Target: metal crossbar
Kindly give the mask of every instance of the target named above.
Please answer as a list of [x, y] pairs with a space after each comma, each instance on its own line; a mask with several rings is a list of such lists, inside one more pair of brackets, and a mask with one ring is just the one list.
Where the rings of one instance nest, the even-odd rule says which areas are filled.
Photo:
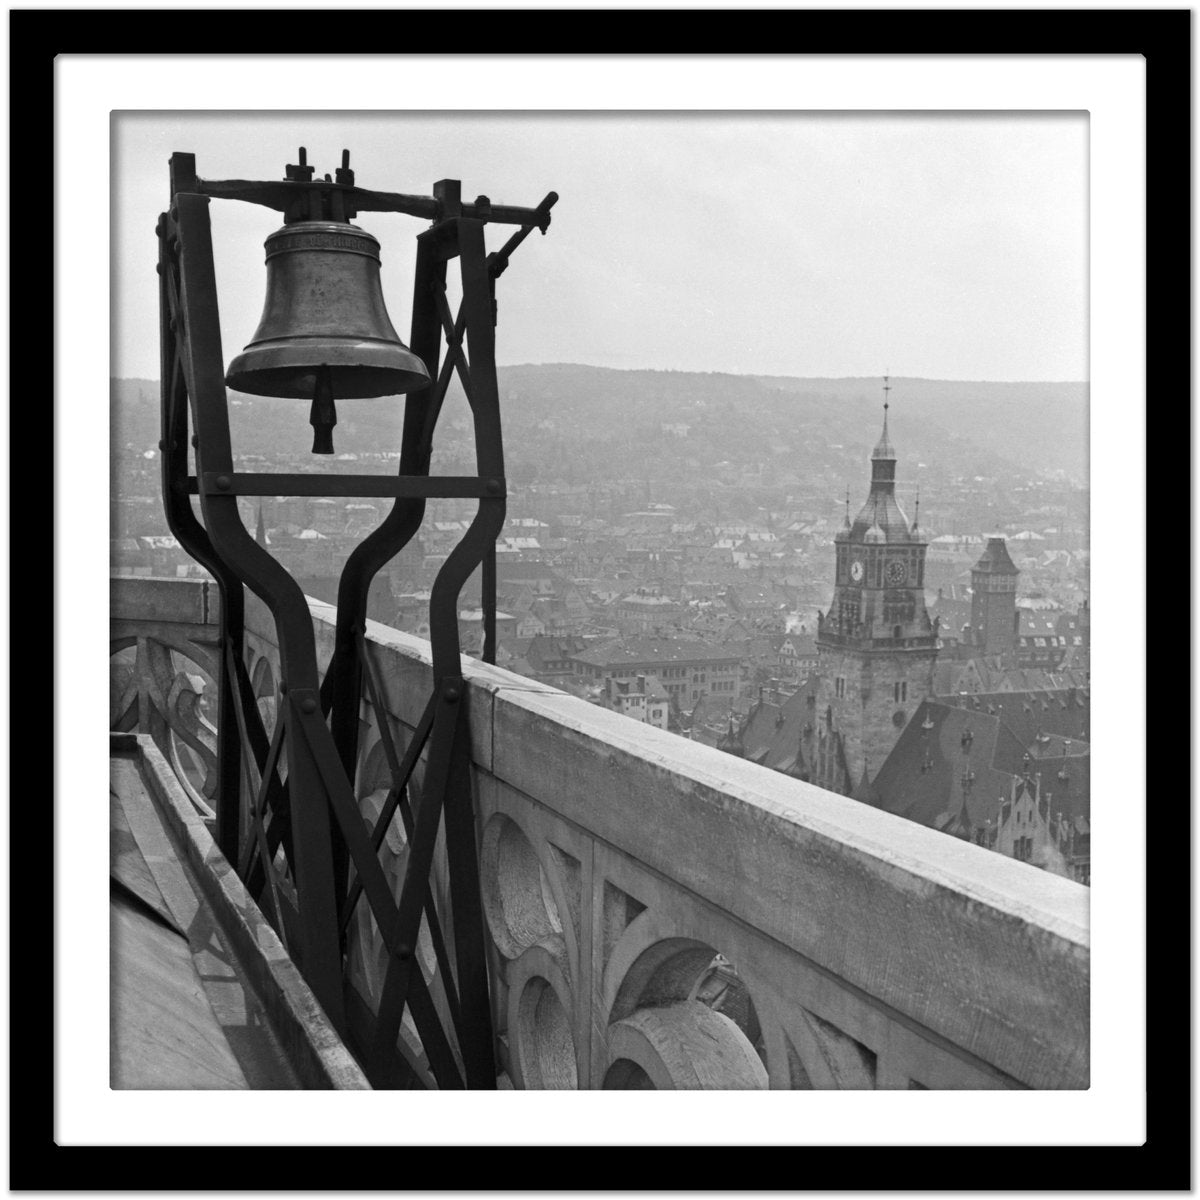
[[[397, 757], [375, 664], [371, 661], [364, 638], [360, 636], [359, 644], [370, 701], [376, 714], [376, 722], [393, 780], [388, 799], [396, 795], [396, 804], [409, 844], [414, 835], [414, 820], [406, 794], [409, 780], [432, 721], [429, 706], [422, 718], [426, 733], [418, 738], [419, 730], [415, 732], [403, 764]], [[456, 1027], [460, 1024], [461, 1010], [431, 886], [427, 879], [424, 902], [425, 916], [436, 961], [453, 1021]], [[372, 846], [378, 851], [393, 815], [385, 806], [371, 835]], [[357, 893], [352, 891], [346, 906], [347, 922], [357, 900]]]
[[[385, 946], [394, 963], [400, 957], [407, 967], [406, 996], [430, 1063], [441, 1087], [461, 1087], [461, 1078], [431, 1000], [426, 1006], [427, 988], [418, 968], [414, 969], [417, 930], [404, 907], [404, 896], [419, 879], [422, 899], [428, 888], [428, 874], [436, 825], [430, 834], [418, 825], [410, 851], [400, 905], [395, 902], [375, 850], [365, 829], [349, 786], [329, 739], [314, 735], [314, 723], [324, 730], [324, 723], [314, 714], [301, 714], [299, 718], [306, 752], [326, 787], [330, 805], [347, 843], [353, 864]], [[390, 1049], [398, 1035], [404, 1000], [396, 1013], [396, 1023], [387, 1044]], [[380, 1032], [385, 1026], [381, 1001], [377, 1039], [384, 1040]], [[414, 859], [425, 868], [414, 873]]]
[[443, 328], [450, 356], [447, 360], [447, 365], [453, 362], [468, 402], [474, 407], [472, 395], [469, 363], [462, 345], [463, 324], [465, 304], [460, 306], [460, 311], [456, 320], [450, 312], [444, 280], [436, 280], [432, 290], [437, 313]]
[[[286, 950], [288, 947], [288, 939], [279, 899], [275, 866], [266, 848], [265, 834], [260, 817], [260, 811], [256, 802], [250, 812], [251, 831], [259, 848], [264, 869], [270, 914]], [[234, 710], [239, 732], [248, 781], [251, 791], [256, 794], [266, 786], [265, 766], [257, 761], [248, 727], [240, 687], [234, 690]], [[231, 646], [226, 641], [225, 648], [226, 669], [241, 678], [240, 660], [236, 659]], [[283, 721], [277, 725], [277, 733], [281, 739]]]

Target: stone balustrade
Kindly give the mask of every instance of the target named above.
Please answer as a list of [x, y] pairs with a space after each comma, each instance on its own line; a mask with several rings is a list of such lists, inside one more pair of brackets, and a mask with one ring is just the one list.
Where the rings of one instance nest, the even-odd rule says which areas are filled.
[[110, 729], [119, 732], [139, 731], [150, 735], [202, 817], [213, 818], [212, 801], [217, 789], [216, 754], [216, 686], [220, 662], [217, 589], [200, 580], [143, 577], [113, 577], [110, 582]]
[[[464, 657], [483, 879], [501, 1063], [515, 1088], [1087, 1088], [1089, 1050], [1088, 890], [1077, 884], [592, 705], [550, 687]], [[390, 781], [378, 724], [387, 721], [401, 750], [420, 716], [432, 685], [428, 642], [369, 621], [367, 643], [383, 685], [385, 714], [364, 701], [359, 796], [366, 822], [373, 822]], [[167, 580], [174, 609], [154, 611], [156, 580], [114, 580], [114, 647], [135, 637], [204, 646], [211, 629], [208, 584]], [[270, 614], [251, 598], [247, 618], [247, 664], [269, 720], [279, 666]], [[386, 959], [364, 904], [349, 955], [351, 980], [369, 1005], [377, 1002]], [[406, 842], [397, 822], [379, 852], [394, 886], [402, 875]], [[327, 658], [333, 647], [333, 610], [312, 601], [319, 652]], [[418, 1071], [428, 1075], [411, 1026], [404, 1026], [401, 1047]], [[437, 971], [424, 926], [419, 951], [431, 975]]]

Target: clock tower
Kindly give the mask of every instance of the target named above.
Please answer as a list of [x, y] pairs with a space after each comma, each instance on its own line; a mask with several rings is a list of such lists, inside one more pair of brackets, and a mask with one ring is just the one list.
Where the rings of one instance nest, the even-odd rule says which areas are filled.
[[890, 383], [886, 376], [883, 431], [871, 457], [871, 489], [856, 518], [851, 522], [848, 496], [845, 525], [835, 538], [835, 592], [829, 612], [819, 615], [816, 641], [820, 679], [817, 711], [825, 735], [839, 743], [838, 770], [815, 782], [848, 794], [884, 762], [908, 719], [932, 689], [938, 633], [925, 608], [924, 577], [927, 540], [919, 531], [916, 515], [911, 526], [895, 495], [896, 456], [889, 439], [887, 418]]

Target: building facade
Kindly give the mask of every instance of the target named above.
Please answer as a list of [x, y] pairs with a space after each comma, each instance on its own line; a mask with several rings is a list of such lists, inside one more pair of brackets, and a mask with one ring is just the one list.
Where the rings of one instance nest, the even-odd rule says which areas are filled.
[[590, 648], [572, 657], [576, 676], [595, 682], [611, 679], [630, 681], [640, 675], [652, 675], [658, 680], [678, 709], [692, 709], [700, 701], [716, 697], [731, 698], [737, 694], [741, 657], [726, 648], [709, 646], [702, 642], [650, 637], [625, 639]]
[[621, 680], [611, 677], [605, 680], [604, 700], [606, 707], [637, 720], [662, 729], [668, 729], [669, 703], [668, 693], [654, 676], [641, 673], [631, 680]]

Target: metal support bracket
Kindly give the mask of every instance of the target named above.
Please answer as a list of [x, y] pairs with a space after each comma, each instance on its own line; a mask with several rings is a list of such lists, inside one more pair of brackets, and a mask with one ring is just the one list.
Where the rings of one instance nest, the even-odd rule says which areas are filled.
[[[457, 181], [442, 180], [426, 198], [357, 189], [345, 155], [336, 181], [315, 181], [303, 155], [284, 182], [205, 181], [196, 176], [194, 156], [176, 154], [171, 163], [171, 207], [158, 223], [164, 499], [169, 527], [184, 547], [214, 575], [220, 587], [223, 655], [218, 717], [218, 843], [276, 927], [333, 1023], [344, 1034], [376, 1086], [408, 1086], [416, 1077], [400, 1046], [403, 1014], [410, 1011], [430, 1073], [441, 1088], [495, 1088], [496, 1066], [471, 780], [468, 696], [460, 665], [457, 600], [472, 571], [483, 568], [486, 660], [495, 657], [495, 543], [503, 527], [506, 497], [494, 340], [496, 280], [529, 231], [547, 228], [554, 192], [533, 210], [462, 201]], [[340, 219], [361, 211], [408, 212], [436, 222], [418, 240], [410, 346], [425, 362], [431, 383], [407, 398], [397, 476], [252, 474], [233, 470], [209, 219], [209, 197], [243, 200], [303, 216], [317, 203]], [[393, 740], [381, 682], [364, 635], [368, 588], [379, 570], [412, 539], [423, 519], [425, 500], [442, 496], [478, 499], [477, 515], [434, 579], [430, 607], [434, 691], [403, 755]], [[294, 580], [244, 526], [236, 497], [271, 495], [391, 497], [392, 509], [349, 557], [339, 582], [335, 653], [321, 679], [308, 603]], [[244, 664], [244, 591], [247, 586], [264, 601], [276, 622], [282, 675], [276, 728], [268, 738]], [[472, 410], [478, 475], [439, 478], [429, 474], [434, 430], [449, 382], [457, 374]], [[361, 705], [373, 706], [392, 781], [378, 821], [365, 828], [356, 797]], [[367, 904], [389, 954], [376, 1010], [347, 981], [347, 943], [357, 907]], [[406, 872], [394, 896], [378, 859], [384, 836], [398, 820], [408, 845]], [[442, 828], [452, 925], [446, 927], [430, 881]], [[483, 229], [489, 221], [521, 226], [499, 252], [486, 254]], [[446, 297], [446, 266], [457, 257], [462, 275], [462, 308], [452, 315]], [[436, 965], [428, 979], [416, 948], [425, 929]], [[414, 767], [423, 754], [426, 764], [419, 796], [411, 785]], [[194, 469], [189, 469], [189, 417], [194, 427]], [[198, 496], [202, 520], [193, 512], [190, 496]]]

